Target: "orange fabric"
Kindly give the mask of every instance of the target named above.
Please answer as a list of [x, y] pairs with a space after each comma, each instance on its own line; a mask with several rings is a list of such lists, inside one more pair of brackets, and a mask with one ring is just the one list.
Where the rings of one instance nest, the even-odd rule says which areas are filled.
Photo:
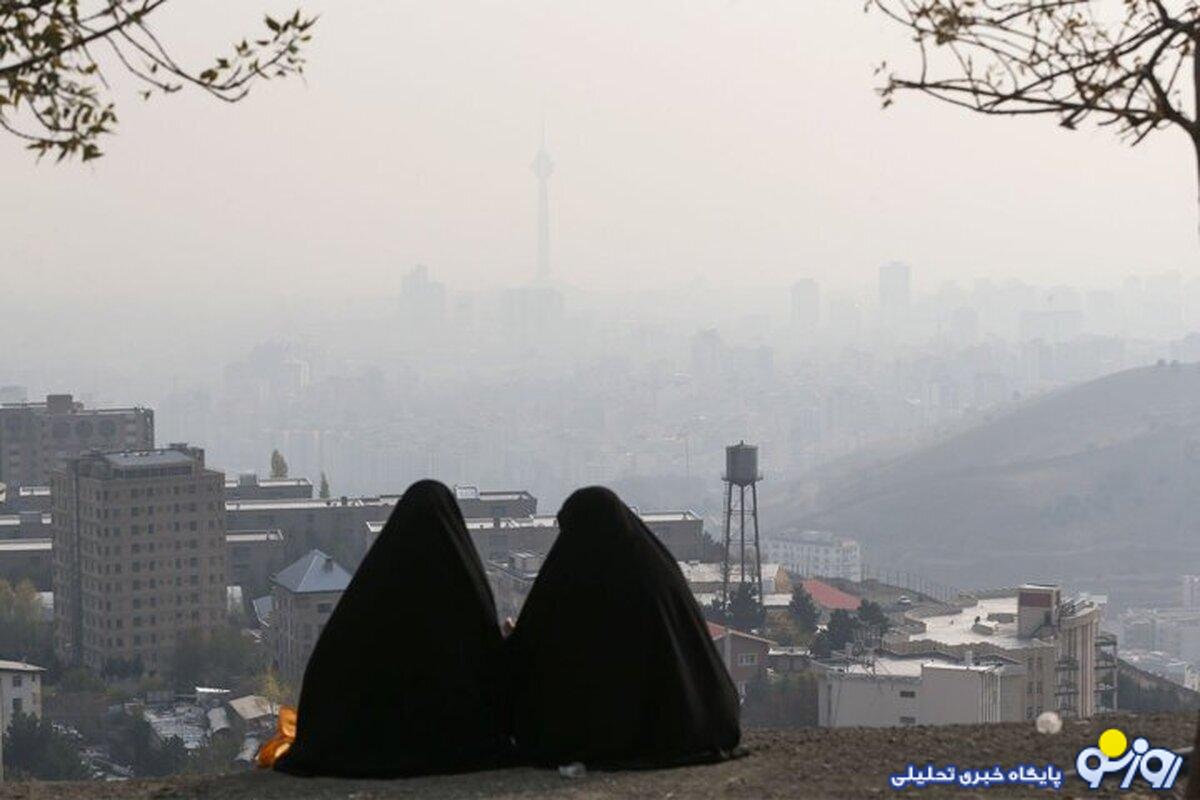
[[283, 705], [280, 709], [276, 733], [266, 742], [261, 746], [256, 756], [256, 765], [261, 768], [272, 768], [277, 760], [289, 750], [296, 736], [297, 714], [296, 708]]

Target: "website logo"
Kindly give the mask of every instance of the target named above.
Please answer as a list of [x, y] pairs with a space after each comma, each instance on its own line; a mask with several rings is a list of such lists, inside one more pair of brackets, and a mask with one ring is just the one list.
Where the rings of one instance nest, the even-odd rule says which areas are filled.
[[1076, 760], [1076, 773], [1092, 790], [1097, 789], [1109, 774], [1125, 773], [1118, 787], [1123, 790], [1131, 788], [1133, 781], [1139, 776], [1155, 790], [1167, 790], [1172, 788], [1183, 762], [1183, 757], [1168, 749], [1151, 747], [1147, 739], [1137, 736], [1130, 745], [1125, 732], [1112, 727], [1100, 735], [1097, 746], [1084, 748], [1078, 754]]

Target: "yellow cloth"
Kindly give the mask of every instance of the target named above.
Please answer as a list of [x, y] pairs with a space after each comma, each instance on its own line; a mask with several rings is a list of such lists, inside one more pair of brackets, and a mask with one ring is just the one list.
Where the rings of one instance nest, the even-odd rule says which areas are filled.
[[295, 738], [297, 721], [297, 710], [293, 707], [283, 705], [280, 709], [276, 733], [266, 742], [261, 746], [256, 756], [256, 765], [261, 768], [272, 768], [277, 760], [290, 748]]

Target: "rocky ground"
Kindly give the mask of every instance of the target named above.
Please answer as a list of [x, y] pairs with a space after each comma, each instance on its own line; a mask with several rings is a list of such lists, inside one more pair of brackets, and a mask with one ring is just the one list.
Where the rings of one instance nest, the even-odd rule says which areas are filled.
[[[1061, 733], [1052, 736], [1037, 734], [1031, 724], [833, 730], [747, 731], [748, 756], [722, 764], [673, 770], [611, 773], [591, 772], [579, 778], [563, 778], [555, 771], [523, 769], [393, 781], [306, 780], [260, 772], [218, 777], [139, 780], [120, 783], [33, 783], [0, 785], [0, 800], [166, 800], [170, 798], [196, 798], [218, 800], [389, 800], [393, 798], [471, 798], [605, 800], [620, 798], [865, 798], [895, 794], [888, 784], [889, 773], [903, 771], [908, 762], [958, 765], [962, 768], [1054, 763], [1065, 771], [1072, 768], [1077, 750], [1094, 744], [1105, 727], [1120, 727], [1130, 736], [1144, 736], [1156, 747], [1178, 748], [1190, 744], [1196, 721], [1192, 714], [1102, 718], [1066, 724]], [[999, 788], [971, 791], [958, 788], [905, 789], [903, 793], [916, 797], [1003, 797], [1039, 795], [1094, 797], [1081, 782], [1069, 777], [1061, 792]], [[1171, 796], [1149, 791], [1119, 793], [1114, 785], [1100, 796]], [[1174, 796], [1183, 796], [1181, 782]]]

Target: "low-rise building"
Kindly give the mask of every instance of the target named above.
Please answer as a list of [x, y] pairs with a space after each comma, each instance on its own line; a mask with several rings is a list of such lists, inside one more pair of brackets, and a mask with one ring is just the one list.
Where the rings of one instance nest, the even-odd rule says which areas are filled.
[[[679, 567], [694, 595], [708, 595], [719, 594], [725, 584], [724, 567], [720, 562], [679, 561]], [[792, 589], [791, 582], [786, 569], [778, 563], [763, 563], [761, 567], [762, 585], [763, 595], [791, 593]], [[729, 586], [735, 586], [742, 581], [741, 564], [731, 564], [728, 579]]]
[[754, 681], [764, 676], [769, 665], [768, 661], [769, 653], [776, 643], [771, 640], [712, 622], [707, 622], [709, 633], [726, 668], [740, 695], [744, 697], [748, 686]]
[[464, 519], [494, 519], [530, 517], [537, 515], [537, 498], [526, 490], [480, 490], [476, 485], [455, 485], [454, 493]]
[[38, 539], [8, 539], [0, 540], [0, 577], [14, 585], [22, 580], [29, 580], [39, 591], [50, 591], [52, 584], [53, 550], [52, 540], [48, 538]]
[[40, 719], [42, 715], [42, 676], [45, 671], [42, 667], [19, 661], [0, 660], [0, 730], [7, 731], [15, 714], [23, 714], [32, 715]]
[[[559, 533], [557, 518], [552, 515], [537, 515], [523, 517], [466, 519], [465, 525], [482, 560], [504, 563], [514, 553], [545, 554], [550, 550]], [[703, 531], [703, 520], [691, 511], [644, 512], [639, 515], [647, 526], [677, 559], [685, 561], [698, 559], [707, 553], [707, 547], [711, 545]], [[364, 554], [386, 523], [385, 519], [365, 523], [361, 529], [362, 540], [358, 549]]]
[[772, 534], [764, 540], [764, 554], [768, 560], [782, 564], [790, 571], [800, 576], [836, 578], [857, 582], [862, 581], [862, 559], [861, 546], [856, 540], [821, 531], [802, 530], [779, 532]]
[[[1027, 583], [1018, 588], [978, 594], [974, 603], [950, 613], [909, 614], [903, 629], [896, 630], [885, 637], [888, 648], [901, 654], [937, 650], [963, 660], [970, 651], [978, 663], [996, 657], [1024, 666], [1020, 719], [1033, 719], [1043, 711], [1054, 710], [1066, 717], [1090, 717], [1109, 702], [1105, 700], [1116, 688], [1114, 640], [1099, 633], [1099, 609], [1089, 601], [1063, 600], [1059, 586]], [[1009, 695], [1005, 702], [1019, 702]]]
[[227, 564], [231, 583], [242, 586], [247, 596], [254, 597], [269, 590], [272, 576], [285, 566], [286, 560], [285, 543], [282, 531], [275, 529], [260, 531], [238, 531], [227, 533], [226, 538]]
[[310, 480], [304, 477], [261, 478], [254, 472], [241, 473], [235, 478], [227, 478], [225, 482], [225, 500], [270, 500], [293, 499], [311, 499], [313, 495], [313, 486]]
[[812, 665], [818, 676], [818, 724], [823, 727], [885, 727], [894, 726], [986, 723], [1021, 720], [1019, 700], [1023, 699], [1023, 665], [1008, 659], [992, 656], [985, 662], [976, 662], [969, 651], [963, 660], [944, 654], [918, 654], [900, 655], [878, 653], [859, 658], [840, 658], [813, 660]]
[[277, 668], [286, 679], [298, 684], [322, 629], [351, 580], [351, 575], [329, 556], [315, 548], [275, 575], [271, 616], [270, 634]]

